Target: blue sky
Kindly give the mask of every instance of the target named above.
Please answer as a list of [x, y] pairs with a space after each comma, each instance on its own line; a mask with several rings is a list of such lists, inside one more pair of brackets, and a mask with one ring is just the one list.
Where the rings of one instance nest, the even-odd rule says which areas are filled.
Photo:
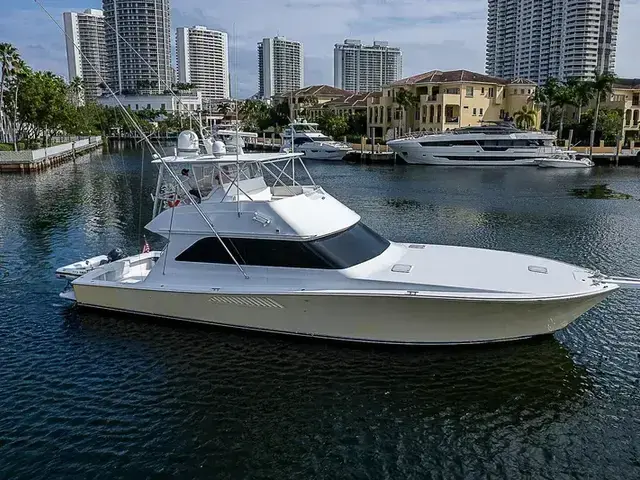
[[[244, 98], [257, 92], [257, 64], [256, 43], [263, 38], [278, 34], [304, 43], [305, 52], [305, 80], [307, 84], [333, 83], [333, 45], [347, 38], [358, 38], [364, 41], [385, 40], [404, 50], [404, 77], [434, 69], [466, 69], [480, 72], [484, 71], [486, 24], [486, 0], [195, 0], [172, 0], [172, 27], [198, 25], [227, 31], [230, 36], [230, 65], [232, 72], [232, 91]], [[0, 41], [14, 44], [28, 63], [37, 69], [51, 70], [66, 77], [67, 72], [63, 34], [33, 0], [1, 0]], [[626, 77], [640, 77], [636, 51], [640, 41], [640, 0], [622, 0], [616, 69], [618, 75]], [[63, 11], [79, 11], [86, 8], [101, 8], [101, 0], [40, 0], [60, 23]]]

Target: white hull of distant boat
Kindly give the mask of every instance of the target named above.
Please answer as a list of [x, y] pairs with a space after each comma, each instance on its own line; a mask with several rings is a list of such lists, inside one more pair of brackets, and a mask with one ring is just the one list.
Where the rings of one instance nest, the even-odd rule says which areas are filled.
[[581, 169], [593, 167], [595, 164], [587, 158], [577, 158], [570, 156], [556, 156], [554, 157], [537, 159], [538, 166], [542, 168], [550, 168], [573, 169]]
[[408, 148], [402, 151], [401, 157], [407, 164], [424, 165], [455, 166], [536, 166], [538, 159], [537, 153], [525, 152], [520, 153], [515, 151], [503, 152], [480, 153], [476, 152], [471, 156], [467, 150], [456, 152], [454, 148], [450, 148], [446, 151], [436, 152], [424, 151], [424, 149], [414, 150]]
[[305, 159], [313, 160], [334, 161], [342, 161], [346, 155], [353, 150], [337, 146], [305, 144], [305, 145], [298, 147], [298, 151], [304, 154]]
[[334, 161], [338, 161], [343, 160], [345, 156], [353, 151], [351, 147], [344, 143], [332, 140], [317, 129], [318, 123], [309, 123], [305, 121], [298, 121], [290, 124], [286, 130], [282, 133], [282, 145], [280, 152], [287, 153], [292, 151], [291, 144], [293, 140], [293, 150], [304, 155], [305, 159], [313, 160]]

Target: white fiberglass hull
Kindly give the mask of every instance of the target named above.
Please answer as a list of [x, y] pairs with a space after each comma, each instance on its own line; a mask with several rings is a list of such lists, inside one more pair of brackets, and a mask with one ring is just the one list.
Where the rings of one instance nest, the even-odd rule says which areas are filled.
[[74, 286], [76, 300], [81, 306], [237, 328], [268, 332], [348, 341], [412, 345], [484, 343], [514, 340], [549, 334], [564, 328], [615, 290], [611, 288], [593, 293], [562, 298], [529, 300], [468, 300], [428, 297], [413, 294], [379, 295], [338, 292], [237, 294], [214, 292], [195, 293], [163, 290], [149, 290], [136, 285], [109, 286], [75, 281]]
[[349, 152], [348, 150], [344, 150], [328, 151], [309, 149], [303, 150], [299, 150], [304, 153], [304, 158], [311, 160], [336, 161], [342, 161]]
[[445, 166], [535, 166], [538, 157], [534, 155], [508, 156], [501, 156], [495, 152], [473, 155], [466, 154], [462, 155], [451, 152], [441, 152], [435, 153], [419, 151], [414, 151], [404, 152], [396, 151], [406, 163], [411, 164], [436, 165]]
[[538, 162], [538, 166], [544, 168], [558, 168], [567, 169], [586, 168], [590, 168], [595, 165], [587, 159], [580, 160], [556, 159], [549, 159], [540, 159]]

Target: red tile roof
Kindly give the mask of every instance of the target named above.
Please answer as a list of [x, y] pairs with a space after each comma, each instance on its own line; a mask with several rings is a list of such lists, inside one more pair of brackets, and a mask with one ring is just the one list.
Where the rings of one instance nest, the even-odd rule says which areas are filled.
[[[463, 70], [442, 71], [438, 70], [434, 70], [428, 72], [399, 80], [391, 84], [391, 86], [413, 85], [421, 83], [436, 83], [459, 82], [470, 82], [491, 83], [505, 85], [511, 82], [501, 78], [488, 76], [484, 74]], [[512, 82], [518, 83], [535, 84], [531, 82], [522, 79], [517, 79]]]
[[350, 94], [344, 97], [334, 99], [334, 100], [325, 103], [321, 106], [334, 107], [350, 107], [355, 108], [360, 107], [364, 108], [367, 104], [368, 97], [379, 96], [377, 91], [372, 93], [368, 93]]
[[640, 79], [622, 78], [617, 78], [613, 85], [613, 88], [622, 89], [626, 89], [633, 90], [640, 89]]
[[290, 92], [282, 93], [279, 97], [285, 98], [291, 95], [296, 96], [347, 96], [352, 94], [352, 92], [333, 87], [326, 85], [315, 85], [313, 86], [309, 86]]

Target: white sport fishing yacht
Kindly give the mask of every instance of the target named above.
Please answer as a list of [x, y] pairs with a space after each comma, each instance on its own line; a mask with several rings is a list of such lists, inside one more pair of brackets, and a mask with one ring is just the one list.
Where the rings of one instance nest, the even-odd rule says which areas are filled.
[[[201, 154], [195, 132], [182, 132], [176, 155], [153, 160], [159, 167], [153, 218], [145, 228], [167, 239], [164, 249], [126, 257], [120, 250], [58, 269], [56, 276], [70, 280], [70, 288], [61, 294], [80, 306], [267, 332], [361, 342], [420, 345], [477, 343], [514, 340], [552, 333], [566, 326], [623, 286], [638, 287], [640, 280], [605, 276], [598, 272], [557, 261], [515, 253], [469, 248], [388, 241], [365, 225], [357, 214], [314, 183], [299, 153], [225, 155], [224, 143], [205, 141], [206, 152]], [[187, 186], [178, 175], [185, 168], [195, 173], [196, 184]], [[300, 174], [308, 180], [301, 184]]]
[[306, 159], [317, 160], [342, 160], [349, 153], [353, 151], [351, 147], [345, 143], [332, 140], [317, 129], [318, 123], [309, 123], [305, 121], [298, 121], [290, 124], [282, 134], [282, 141], [281, 152], [289, 152], [293, 151], [302, 153]]
[[553, 144], [556, 138], [554, 134], [540, 131], [527, 131], [519, 130], [511, 122], [486, 122], [479, 126], [464, 127], [438, 133], [417, 132], [399, 139], [388, 141], [387, 145], [408, 164], [463, 166], [536, 166], [539, 159], [549, 157], [561, 151]]

